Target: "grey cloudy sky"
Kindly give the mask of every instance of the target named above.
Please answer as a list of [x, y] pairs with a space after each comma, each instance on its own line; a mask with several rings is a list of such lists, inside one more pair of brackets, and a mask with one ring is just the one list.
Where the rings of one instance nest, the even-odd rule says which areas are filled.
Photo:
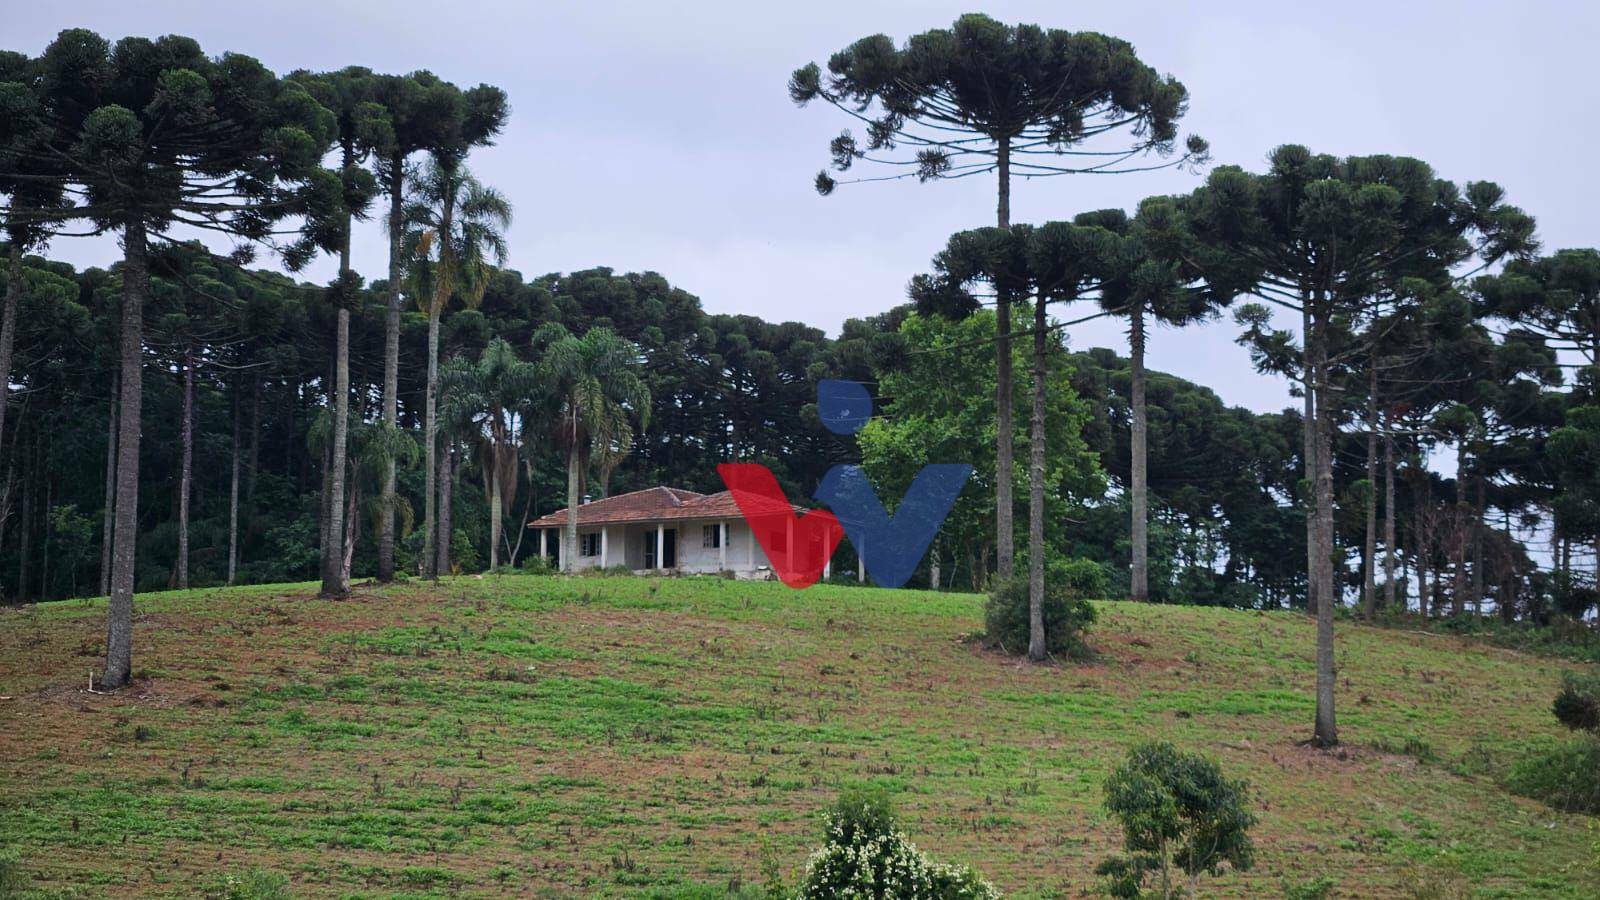
[[[922, 185], [912, 182], [854, 186], [819, 199], [810, 184], [844, 118], [825, 105], [796, 110], [784, 93], [788, 73], [868, 33], [883, 32], [899, 40], [977, 8], [1004, 21], [1110, 33], [1133, 42], [1146, 62], [1185, 81], [1193, 100], [1183, 127], [1210, 139], [1216, 161], [1258, 167], [1274, 145], [1295, 141], [1332, 154], [1389, 153], [1419, 156], [1451, 180], [1496, 180], [1537, 219], [1547, 249], [1600, 243], [1586, 224], [1597, 197], [1588, 178], [1600, 90], [1590, 70], [1600, 26], [1600, 7], [1578, 3], [1350, 2], [1338, 4], [1076, 2], [906, 2], [859, 0], [845, 4], [412, 2], [2, 2], [0, 47], [38, 53], [61, 28], [85, 25], [106, 35], [182, 33], [197, 37], [208, 52], [248, 52], [278, 71], [361, 64], [383, 72], [427, 68], [459, 84], [493, 83], [508, 90], [514, 113], [498, 145], [475, 154], [471, 167], [515, 202], [511, 265], [529, 276], [605, 264], [619, 270], [653, 269], [700, 297], [708, 310], [804, 321], [834, 332], [845, 318], [880, 312], [902, 301], [905, 284], [954, 231], [993, 222], [993, 183], [989, 179]], [[1282, 381], [1254, 375], [1228, 321], [1153, 336], [1153, 365], [1212, 386], [1227, 402], [1270, 411], [1291, 403]], [[1146, 194], [1188, 190], [1198, 176], [1165, 172], [1113, 177], [1071, 176], [1021, 183], [1014, 190], [1013, 221], [1041, 221], [1113, 205], [1130, 209]], [[108, 239], [61, 239], [50, 253], [78, 264], [109, 264], [118, 252]], [[353, 261], [369, 277], [384, 272], [386, 256], [379, 226], [370, 222], [358, 236]], [[1074, 328], [1073, 345], [1122, 347], [1124, 338], [1112, 322]]]

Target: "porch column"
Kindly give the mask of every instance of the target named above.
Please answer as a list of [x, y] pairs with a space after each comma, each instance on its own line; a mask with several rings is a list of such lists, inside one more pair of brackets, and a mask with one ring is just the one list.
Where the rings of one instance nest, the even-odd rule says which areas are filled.
[[755, 553], [757, 542], [754, 532], [754, 525], [747, 525], [750, 534], [747, 549], [748, 566], [751, 572], [755, 572]]
[[567, 543], [564, 532], [557, 542], [557, 567], [559, 571], [568, 572], [567, 563], [568, 550]]
[[539, 554], [542, 562], [547, 562], [548, 558], [547, 551], [547, 528], [539, 527]]
[[857, 578], [859, 584], [866, 584], [866, 576], [864, 560], [864, 545], [858, 541], [856, 548], [858, 557]]
[[726, 521], [720, 521], [717, 526], [719, 530], [719, 570], [726, 571], [727, 566], [728, 526]]
[[796, 567], [797, 563], [795, 555], [795, 536], [794, 515], [789, 515], [786, 520], [786, 552], [788, 559], [788, 563], [792, 570]]
[[665, 529], [663, 525], [658, 525], [656, 532], [656, 556], [657, 570], [665, 570], [664, 547], [664, 535]]
[[604, 569], [607, 565], [608, 553], [608, 528], [604, 525], [600, 525], [600, 568]]

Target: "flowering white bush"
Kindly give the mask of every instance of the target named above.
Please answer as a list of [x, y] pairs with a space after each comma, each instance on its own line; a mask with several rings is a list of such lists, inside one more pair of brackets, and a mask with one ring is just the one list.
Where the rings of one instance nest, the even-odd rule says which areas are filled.
[[998, 900], [1000, 892], [966, 866], [932, 863], [897, 828], [886, 801], [879, 798], [855, 796], [844, 798], [828, 816], [826, 845], [811, 855], [799, 895], [806, 900], [834, 900], [838, 898], [862, 898], [866, 900]]

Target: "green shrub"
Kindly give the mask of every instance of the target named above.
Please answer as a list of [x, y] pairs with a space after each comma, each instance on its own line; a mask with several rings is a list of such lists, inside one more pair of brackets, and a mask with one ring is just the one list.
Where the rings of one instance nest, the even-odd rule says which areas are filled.
[[987, 900], [1001, 896], [995, 888], [967, 867], [932, 863], [897, 829], [897, 819], [887, 798], [880, 792], [846, 792], [828, 814], [825, 828], [826, 844], [809, 858], [799, 896], [808, 900], [831, 900], [842, 897], [874, 898], [881, 900]]
[[1552, 709], [1556, 718], [1569, 729], [1593, 732], [1600, 730], [1600, 672], [1563, 672], [1562, 687], [1553, 703]]
[[1600, 738], [1592, 734], [1581, 734], [1569, 740], [1537, 747], [1512, 767], [1507, 777], [1507, 787], [1515, 793], [1537, 799], [1561, 811], [1600, 814]]
[[1216, 764], [1197, 754], [1181, 752], [1167, 742], [1138, 745], [1105, 784], [1106, 808], [1123, 828], [1123, 845], [1129, 855], [1111, 857], [1096, 867], [1106, 891], [1116, 897], [1140, 897], [1145, 882], [1154, 878], [1160, 898], [1178, 897], [1185, 891], [1173, 882], [1174, 868], [1188, 875], [1188, 893], [1192, 895], [1200, 874], [1217, 874], [1225, 863], [1241, 870], [1252, 867], [1254, 846], [1247, 832], [1258, 820], [1246, 807], [1248, 786], [1242, 781], [1227, 779]]
[[[1053, 562], [1046, 567], [1042, 614], [1045, 628], [1046, 651], [1052, 655], [1074, 659], [1087, 658], [1091, 653], [1083, 638], [1097, 616], [1089, 598], [1103, 595], [1106, 583], [1105, 571], [1096, 563], [1085, 558]], [[985, 630], [987, 639], [1008, 653], [1017, 654], [1026, 652], [1030, 638], [1029, 593], [1027, 577], [1022, 574], [1001, 585], [990, 594], [985, 605]]]
[[525, 574], [536, 575], [550, 575], [555, 573], [555, 567], [552, 561], [547, 557], [534, 554], [523, 559], [520, 567]]

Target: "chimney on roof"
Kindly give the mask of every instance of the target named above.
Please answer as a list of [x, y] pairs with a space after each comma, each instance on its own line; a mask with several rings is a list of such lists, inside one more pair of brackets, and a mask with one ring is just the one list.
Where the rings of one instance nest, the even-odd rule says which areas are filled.
[[581, 505], [588, 505], [592, 500], [591, 495], [585, 494], [582, 498]]

